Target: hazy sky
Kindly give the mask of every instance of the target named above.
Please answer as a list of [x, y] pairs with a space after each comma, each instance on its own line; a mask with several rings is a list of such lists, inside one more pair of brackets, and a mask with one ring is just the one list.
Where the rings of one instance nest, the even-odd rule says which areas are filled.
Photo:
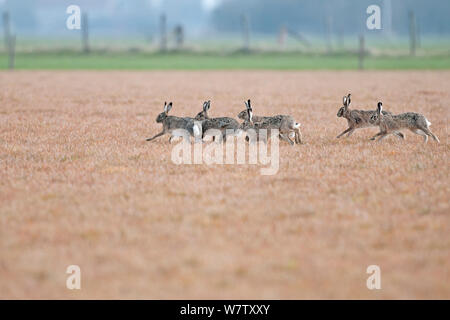
[[203, 2], [203, 7], [208, 11], [213, 9], [219, 4], [221, 0], [202, 0]]
[[[222, 0], [202, 0], [204, 10], [210, 11], [216, 7], [221, 1]], [[164, 3], [164, 0], [150, 0], [151, 3], [155, 6], [160, 6], [163, 1]], [[5, 1], [4, 0], [0, 0], [0, 2], [1, 4], [1, 1]]]
[[[249, 16], [250, 28], [253, 33], [275, 34], [279, 32], [281, 25], [298, 32], [323, 35], [326, 31], [325, 15], [327, 15], [334, 33], [347, 34], [360, 33], [364, 31], [367, 17], [366, 9], [371, 3], [381, 6], [381, 24], [388, 29], [391, 24], [393, 33], [407, 35], [409, 31], [409, 11], [413, 11], [422, 34], [450, 34], [450, 26], [448, 18], [450, 7], [450, 0], [279, 0], [5, 0], [0, 0], [0, 11], [6, 10], [10, 12], [13, 27], [19, 32], [48, 34], [65, 33], [66, 6], [76, 3], [89, 14], [92, 32], [115, 35], [122, 34], [157, 34], [159, 29], [159, 21], [161, 14], [166, 14], [168, 29], [183, 25], [188, 36], [214, 33], [218, 34], [241, 33], [241, 19], [243, 12]], [[386, 3], [391, 3], [391, 10], [387, 10]], [[0, 33], [3, 26], [0, 20]]]

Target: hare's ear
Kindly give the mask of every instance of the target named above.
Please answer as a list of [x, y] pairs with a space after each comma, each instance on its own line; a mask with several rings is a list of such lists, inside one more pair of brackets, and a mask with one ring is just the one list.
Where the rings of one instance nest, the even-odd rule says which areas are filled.
[[347, 101], [347, 96], [344, 96], [343, 99], [343, 103], [344, 107], [347, 107], [348, 106]]
[[164, 107], [164, 112], [167, 112], [167, 103], [165, 100]]
[[209, 110], [210, 108], [211, 101], [209, 99], [207, 102], [207, 106], [205, 111]]
[[247, 108], [248, 119], [251, 124], [252, 122], [252, 116], [253, 118], [252, 110], [251, 108]]
[[205, 101], [203, 104], [203, 111], [206, 111], [208, 108], [208, 101]]
[[380, 114], [381, 114], [382, 110], [382, 102], [378, 102], [377, 109], [377, 113]]
[[252, 111], [251, 103], [250, 98], [246, 103], [247, 110]]
[[351, 96], [350, 92], [347, 96], [347, 106], [349, 106], [351, 102]]
[[172, 106], [172, 102], [168, 102], [170, 103], [166, 106], [165, 107], [165, 112], [167, 113], [171, 110]]

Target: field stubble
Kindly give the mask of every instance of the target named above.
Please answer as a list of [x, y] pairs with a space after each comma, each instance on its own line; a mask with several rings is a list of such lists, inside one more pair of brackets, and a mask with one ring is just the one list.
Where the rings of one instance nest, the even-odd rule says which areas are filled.
[[[0, 298], [415, 298], [450, 298], [450, 247], [448, 125], [450, 72], [274, 72], [270, 71], [188, 72], [0, 72]], [[305, 144], [293, 147], [280, 142], [280, 170], [275, 176], [261, 176], [257, 165], [174, 165], [170, 159], [172, 147], [166, 136], [147, 144], [144, 140], [161, 130], [155, 119], [165, 100], [174, 102], [173, 115], [193, 116], [200, 111], [203, 100], [212, 99], [211, 116], [236, 116], [251, 97], [255, 115], [290, 114], [301, 123]], [[346, 121], [336, 116], [343, 94], [353, 93], [352, 108], [375, 109], [377, 100], [382, 100], [386, 109], [396, 113], [410, 111], [423, 112], [432, 123], [431, 129], [441, 139], [441, 145], [430, 140], [425, 146], [421, 137], [408, 132], [406, 142], [390, 136], [381, 143], [367, 141], [377, 128], [356, 131], [349, 139], [334, 139], [347, 126]], [[82, 273], [82, 290], [69, 291], [65, 286], [67, 265], [80, 265]], [[369, 291], [366, 287], [366, 267], [373, 264], [381, 266], [382, 290]]]

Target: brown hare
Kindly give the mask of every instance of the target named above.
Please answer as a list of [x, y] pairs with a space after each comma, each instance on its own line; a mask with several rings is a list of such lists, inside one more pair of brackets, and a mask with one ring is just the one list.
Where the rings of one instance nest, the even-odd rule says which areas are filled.
[[410, 112], [400, 114], [396, 115], [387, 114], [383, 114], [382, 109], [382, 102], [378, 102], [376, 114], [372, 116], [372, 121], [379, 125], [381, 131], [371, 138], [371, 140], [375, 140], [375, 138], [379, 136], [378, 141], [380, 141], [386, 137], [387, 135], [395, 133], [399, 130], [404, 129], [408, 129], [413, 132], [424, 137], [424, 141], [426, 144], [428, 140], [428, 136], [431, 136], [436, 142], [440, 142], [438, 138], [433, 134], [429, 128], [431, 124], [422, 114]]
[[186, 117], [185, 118], [173, 116], [169, 116], [168, 113], [171, 109], [173, 105], [171, 101], [168, 105], [165, 101], [164, 107], [164, 111], [157, 116], [156, 121], [158, 123], [163, 123], [163, 131], [150, 138], [146, 139], [146, 141], [151, 141], [158, 137], [163, 135], [167, 133], [171, 134], [169, 141], [170, 142], [175, 132], [173, 131], [182, 129], [187, 130], [191, 136], [197, 137], [201, 134], [200, 127], [196, 124], [194, 119]]
[[[342, 117], [348, 120], [348, 128], [341, 133], [335, 138], [339, 138], [343, 135], [347, 133], [347, 138], [357, 129], [365, 128], [370, 127], [374, 127], [379, 126], [371, 118], [377, 111], [353, 110], [348, 108], [351, 102], [351, 94], [349, 93], [348, 95], [343, 97], [343, 106], [339, 110], [336, 117]], [[400, 132], [393, 133], [400, 138], [404, 139], [404, 135]], [[383, 111], [383, 114], [392, 114], [387, 111]]]
[[[269, 117], [258, 116], [254, 116], [252, 112], [251, 102], [249, 99], [245, 104], [247, 109], [242, 111], [238, 114], [238, 118], [244, 120], [243, 126], [249, 128], [252, 126], [255, 130], [262, 129], [266, 129], [270, 132], [270, 129], [279, 129], [279, 136], [282, 140], [286, 141], [292, 145], [295, 143], [302, 144], [302, 136], [300, 130], [300, 123], [297, 123], [291, 116], [287, 115], [277, 115]], [[249, 115], [252, 114], [252, 118], [250, 122]], [[291, 140], [291, 134], [294, 138], [294, 141]]]
[[211, 106], [210, 100], [204, 102], [203, 106], [203, 110], [196, 115], [195, 120], [197, 121], [201, 121], [202, 125], [202, 130], [203, 134], [210, 129], [216, 129], [222, 131], [222, 136], [225, 141], [226, 138], [227, 130], [233, 130], [236, 132], [239, 128], [239, 123], [235, 119], [228, 117], [224, 117], [210, 118], [208, 115], [208, 111]]
[[[262, 139], [266, 144], [267, 142], [267, 137], [270, 133], [269, 134], [268, 132], [266, 136], [259, 136], [258, 133], [258, 129], [253, 121], [254, 118], [252, 109], [250, 105], [245, 102], [247, 109], [239, 113], [240, 116], [244, 112], [248, 115], [242, 118], [244, 119], [243, 123], [239, 126], [239, 129], [240, 133], [245, 132], [249, 134], [249, 130], [253, 130], [255, 134], [251, 136], [249, 135], [245, 137], [248, 142], [252, 143], [258, 141]], [[257, 117], [257, 119], [261, 121], [261, 117]]]

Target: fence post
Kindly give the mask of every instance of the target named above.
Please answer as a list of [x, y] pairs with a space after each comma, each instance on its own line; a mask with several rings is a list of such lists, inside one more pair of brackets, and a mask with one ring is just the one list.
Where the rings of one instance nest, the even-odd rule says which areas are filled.
[[244, 45], [243, 48], [244, 51], [249, 51], [250, 45], [250, 38], [249, 23], [248, 19], [249, 20], [246, 14], [243, 14], [241, 17], [241, 26], [242, 28]]
[[327, 53], [332, 53], [333, 50], [332, 45], [332, 32], [333, 34], [332, 25], [332, 19], [331, 15], [328, 15], [326, 19], [326, 35], [327, 49]]
[[7, 51], [9, 47], [10, 29], [10, 17], [9, 13], [5, 11], [3, 14], [4, 33], [4, 39], [5, 47], [5, 51]]
[[417, 48], [421, 48], [421, 36], [420, 21], [416, 21], [416, 42]]
[[340, 50], [344, 50], [345, 46], [344, 42], [345, 40], [344, 32], [343, 28], [340, 28], [338, 32], [338, 42], [339, 48]]
[[83, 51], [84, 53], [88, 53], [90, 52], [89, 41], [89, 22], [88, 15], [87, 13], [83, 13], [82, 16], [82, 27], [81, 25], [82, 31], [82, 41]]
[[364, 35], [361, 34], [359, 37], [359, 56], [358, 54], [359, 59], [358, 68], [359, 70], [363, 70], [364, 68], [364, 63], [365, 47], [364, 49], [365, 44]]
[[177, 25], [174, 30], [175, 36], [176, 46], [178, 50], [181, 50], [183, 46], [184, 40], [184, 30], [182, 25]]
[[283, 25], [280, 29], [278, 37], [278, 43], [281, 49], [283, 49], [285, 48], [285, 44], [288, 32], [285, 26]]
[[416, 23], [415, 16], [413, 11], [409, 11], [409, 25], [410, 45], [410, 54], [411, 56], [415, 56], [416, 52], [416, 43], [417, 45], [416, 38]]
[[8, 62], [9, 70], [14, 70], [15, 64], [15, 54], [16, 36], [14, 35], [10, 35], [8, 41]]
[[383, 32], [389, 37], [393, 36], [392, 35], [392, 9], [391, 0], [383, 0], [383, 26]]
[[160, 16], [160, 51], [164, 52], [167, 51], [167, 21], [165, 13]]

